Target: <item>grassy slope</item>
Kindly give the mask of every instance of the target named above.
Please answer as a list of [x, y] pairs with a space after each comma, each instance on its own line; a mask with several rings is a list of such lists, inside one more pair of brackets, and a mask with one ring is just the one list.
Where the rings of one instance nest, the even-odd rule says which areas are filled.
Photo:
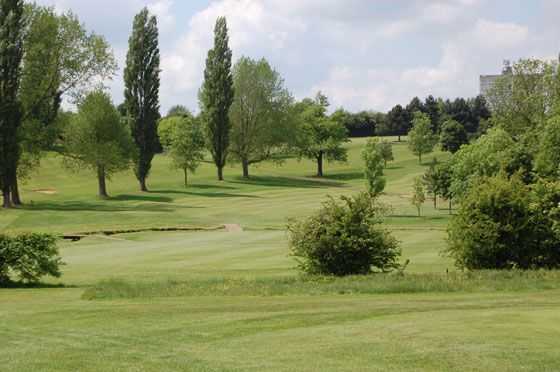
[[[328, 195], [350, 194], [362, 188], [359, 153], [363, 140], [352, 142], [349, 165], [329, 164], [325, 181], [305, 176], [313, 173], [313, 163], [290, 160], [281, 168], [268, 164], [253, 170], [255, 177], [250, 183], [237, 178], [240, 169], [228, 169], [225, 184], [215, 182], [213, 168], [206, 164], [194, 178], [191, 189], [181, 188], [181, 175], [168, 169], [166, 158], [157, 157], [151, 182], [153, 192], [145, 195], [135, 192], [134, 178], [128, 174], [116, 175], [109, 187], [115, 199], [101, 202], [93, 198], [95, 183], [88, 174], [61, 173], [59, 159], [48, 158], [39, 175], [24, 187], [24, 199], [34, 202], [21, 211], [0, 211], [0, 228], [15, 230], [35, 230], [67, 232], [117, 227], [184, 225], [209, 226], [237, 222], [249, 230], [239, 233], [213, 232], [134, 234], [109, 238], [95, 237], [61, 247], [66, 265], [62, 282], [79, 288], [54, 289], [0, 290], [0, 336], [3, 346], [0, 355], [0, 371], [162, 371], [256, 371], [459, 370], [463, 371], [554, 370], [560, 362], [557, 346], [560, 339], [560, 291], [484, 292], [446, 294], [282, 296], [278, 297], [236, 296], [145, 298], [122, 300], [88, 301], [80, 299], [85, 287], [107, 278], [147, 281], [181, 280], [185, 281], [208, 280], [219, 277], [266, 278], [295, 275], [292, 261], [286, 256], [285, 218], [308, 215]], [[387, 172], [389, 183], [385, 199], [394, 206], [394, 216], [389, 219], [390, 226], [403, 243], [404, 256], [411, 259], [410, 272], [443, 272], [452, 265], [438, 254], [444, 243], [447, 211], [436, 211], [428, 203], [424, 209], [427, 217], [417, 218], [407, 198], [413, 178], [423, 171], [403, 144], [395, 147], [397, 160]], [[44, 195], [31, 190], [56, 188], [57, 195]]]

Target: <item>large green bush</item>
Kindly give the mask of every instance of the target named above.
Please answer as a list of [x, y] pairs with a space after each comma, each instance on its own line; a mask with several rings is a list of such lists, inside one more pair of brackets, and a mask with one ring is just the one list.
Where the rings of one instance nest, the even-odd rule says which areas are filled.
[[447, 253], [455, 259], [458, 267], [469, 269], [508, 269], [517, 268], [524, 269], [547, 268], [560, 268], [560, 234], [558, 230], [560, 193], [560, 187], [553, 183], [540, 183], [530, 186], [526, 185], [519, 176], [508, 177], [503, 175], [479, 180], [466, 195], [457, 214], [450, 223]]
[[56, 243], [56, 237], [46, 234], [22, 234], [16, 236], [0, 235], [0, 285], [8, 283], [12, 276], [23, 282], [30, 283], [35, 283], [39, 281], [41, 277], [48, 275], [56, 277], [60, 277], [61, 273], [59, 268], [62, 263]]
[[383, 217], [386, 213], [386, 207], [380, 204], [367, 193], [362, 193], [354, 197], [341, 197], [341, 203], [330, 197], [319, 211], [304, 221], [292, 221], [288, 226], [291, 255], [297, 258], [301, 270], [309, 274], [315, 274], [343, 276], [357, 274], [368, 274], [374, 271], [390, 271], [398, 267], [398, 260], [401, 254], [398, 241], [387, 231], [381, 227]]

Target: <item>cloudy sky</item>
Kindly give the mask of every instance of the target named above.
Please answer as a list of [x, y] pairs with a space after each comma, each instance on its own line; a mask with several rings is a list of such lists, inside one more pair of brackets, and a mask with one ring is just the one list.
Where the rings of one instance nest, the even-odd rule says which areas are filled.
[[[499, 73], [504, 58], [514, 60], [527, 57], [556, 59], [560, 50], [560, 24], [557, 19], [560, 9], [560, 0], [213, 0], [38, 0], [40, 4], [55, 6], [59, 10], [73, 9], [87, 28], [105, 36], [112, 46], [122, 69], [133, 16], [145, 5], [158, 16], [161, 36], [162, 72], [161, 102], [163, 113], [173, 104], [182, 104], [197, 110], [197, 91], [201, 84], [206, 54], [212, 43], [213, 24], [218, 16], [227, 16], [230, 32], [230, 43], [235, 59], [243, 55], [255, 58], [265, 57], [283, 76], [287, 86], [297, 98], [311, 96], [319, 89], [328, 95], [333, 107], [343, 106], [351, 110], [371, 109], [384, 111], [398, 103], [406, 103], [414, 96], [423, 97], [430, 94], [449, 98], [478, 95], [479, 74]], [[123, 94], [122, 70], [110, 83], [115, 103], [121, 103]]]

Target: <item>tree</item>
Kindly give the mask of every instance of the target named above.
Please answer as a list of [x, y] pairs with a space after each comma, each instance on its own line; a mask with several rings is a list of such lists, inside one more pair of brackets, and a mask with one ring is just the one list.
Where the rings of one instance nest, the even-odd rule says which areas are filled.
[[429, 167], [424, 174], [422, 178], [423, 183], [426, 189], [427, 193], [432, 194], [433, 198], [434, 205], [434, 209], [437, 209], [438, 187], [438, 176], [437, 169], [438, 163], [436, 158], [433, 158], [432, 162], [431, 162]]
[[158, 42], [158, 29], [156, 17], [150, 15], [148, 9], [144, 8], [134, 19], [132, 35], [129, 40], [129, 48], [126, 59], [126, 65], [124, 73], [125, 89], [125, 102], [128, 116], [131, 120], [131, 130], [137, 149], [135, 157], [135, 174], [140, 184], [141, 191], [148, 191], [146, 181], [149, 175], [153, 158], [158, 149], [157, 123], [159, 119], [160, 57]]
[[51, 8], [29, 5], [26, 9], [26, 23], [21, 87], [17, 93], [21, 104], [21, 123], [17, 141], [20, 155], [16, 162], [16, 175], [10, 188], [13, 204], [21, 204], [18, 188], [18, 179], [26, 179], [39, 164], [42, 154], [45, 150], [57, 150], [53, 146], [61, 132], [60, 124], [65, 121], [60, 119], [61, 112], [60, 107], [63, 97], [78, 103], [92, 86], [100, 85], [103, 80], [112, 76], [116, 68], [116, 63], [110, 47], [104, 39], [94, 33], [88, 33], [75, 15], [70, 12], [58, 14]]
[[441, 128], [441, 132], [440, 139], [441, 146], [444, 151], [448, 151], [452, 153], [456, 153], [461, 147], [463, 145], [468, 143], [467, 133], [464, 127], [458, 122], [452, 119], [449, 119], [444, 122]]
[[201, 109], [201, 116], [205, 123], [208, 145], [218, 172], [218, 179], [223, 181], [223, 169], [226, 163], [230, 141], [231, 123], [229, 117], [229, 111], [234, 99], [233, 80], [231, 69], [232, 53], [228, 45], [229, 41], [226, 19], [220, 16], [216, 22], [214, 33], [214, 47], [208, 53], [204, 75], [204, 82], [199, 94], [199, 98]]
[[447, 161], [448, 162], [440, 163], [436, 166], [432, 176], [430, 177], [433, 179], [432, 184], [434, 195], [438, 195], [446, 199], [449, 203], [449, 214], [453, 213], [452, 212], [452, 204], [454, 196], [451, 188], [452, 176], [451, 162]]
[[424, 185], [421, 177], [417, 177], [414, 179], [413, 190], [413, 195], [411, 201], [411, 202], [417, 209], [419, 218], [421, 215], [421, 210], [422, 206], [426, 200]]
[[169, 109], [167, 114], [166, 117], [177, 116], [192, 116], [192, 114], [185, 106], [181, 105], [177, 105], [173, 106]]
[[0, 0], [0, 132], [0, 184], [3, 196], [3, 206], [7, 208], [11, 207], [10, 193], [12, 185], [17, 179], [17, 164], [20, 153], [18, 133], [21, 123], [21, 106], [17, 94], [20, 86], [21, 68], [23, 53], [24, 25], [24, 4], [22, 0]]
[[486, 269], [554, 269], [560, 267], [560, 242], [557, 228], [560, 197], [560, 185], [556, 183], [543, 183], [532, 186], [525, 185], [519, 177], [510, 177], [503, 174], [497, 176], [479, 179], [464, 199], [457, 214], [452, 220], [448, 229], [448, 246], [445, 252], [456, 261], [457, 267], [471, 270]]
[[409, 147], [414, 154], [418, 156], [420, 164], [422, 160], [422, 155], [432, 152], [436, 143], [436, 138], [432, 132], [430, 125], [431, 121], [428, 115], [417, 111], [414, 115], [413, 123], [413, 127], [410, 131], [408, 137], [408, 143]]
[[[460, 199], [466, 194], [471, 186], [476, 183], [477, 179], [483, 177], [488, 177], [497, 175], [504, 165], [510, 164], [511, 155], [511, 151], [515, 146], [515, 142], [507, 132], [500, 128], [492, 128], [487, 134], [482, 136], [471, 144], [463, 147], [452, 157], [450, 165], [451, 171], [451, 193], [456, 197]], [[514, 168], [509, 170], [515, 172]]]
[[347, 161], [347, 150], [342, 145], [348, 141], [347, 131], [345, 127], [339, 123], [330, 119], [326, 114], [327, 109], [329, 105], [327, 97], [319, 92], [314, 100], [309, 99], [305, 99], [297, 104], [295, 108], [298, 118], [299, 124], [296, 142], [296, 149], [300, 158], [304, 157], [316, 161], [317, 165], [317, 177], [323, 177], [323, 163], [325, 159], [329, 161]]
[[194, 173], [204, 158], [204, 153], [205, 143], [204, 132], [200, 122], [191, 116], [172, 116], [161, 120], [158, 130], [160, 138], [164, 146], [165, 151], [169, 154], [173, 161], [173, 166], [178, 169], [182, 170], [184, 174], [184, 186], [188, 187], [188, 172]]
[[386, 181], [383, 176], [384, 170], [384, 160], [379, 147], [377, 140], [371, 139], [368, 140], [362, 153], [362, 157], [365, 162], [365, 176], [368, 186], [368, 190], [371, 195], [378, 195], [385, 189]]
[[234, 159], [242, 163], [243, 178], [249, 178], [249, 166], [267, 160], [284, 151], [286, 146], [294, 136], [295, 130], [291, 114], [292, 97], [285, 87], [283, 80], [277, 72], [263, 59], [256, 61], [243, 56], [235, 65], [233, 70], [234, 88], [234, 100], [230, 110], [230, 117], [232, 125], [230, 152]]
[[351, 113], [339, 107], [331, 116], [331, 119], [340, 123], [346, 127], [349, 137], [353, 138], [360, 137], [371, 137], [375, 135], [376, 129], [381, 123], [383, 114], [370, 111], [363, 111], [356, 113]]
[[64, 132], [64, 148], [65, 163], [68, 167], [79, 170], [85, 168], [95, 171], [98, 179], [98, 195], [102, 198], [108, 198], [106, 179], [111, 177], [114, 173], [128, 168], [134, 151], [134, 146], [127, 123], [120, 115], [112, 103], [108, 94], [97, 90], [88, 95], [79, 106], [78, 113]]
[[398, 141], [401, 142], [401, 137], [407, 135], [410, 129], [410, 121], [406, 111], [401, 105], [396, 105], [387, 115], [383, 126], [380, 132], [384, 134], [390, 135], [394, 135], [398, 136]]
[[384, 163], [384, 168], [387, 168], [387, 163], [394, 160], [393, 149], [393, 147], [391, 143], [383, 140], [377, 144], [377, 147], [380, 154], [383, 159]]
[[430, 127], [433, 133], [436, 134], [440, 132], [441, 117], [442, 111], [441, 113], [440, 105], [436, 99], [430, 94], [425, 100], [423, 107], [424, 109], [424, 113], [428, 115], [431, 124]]
[[10, 284], [12, 280], [10, 274], [14, 275], [21, 281], [25, 283], [37, 283], [42, 276], [49, 275], [55, 277], [61, 277], [60, 267], [63, 263], [60, 257], [56, 243], [58, 237], [48, 234], [24, 234], [11, 236], [0, 234], [0, 286]]
[[560, 116], [557, 115], [550, 119], [548, 121], [541, 136], [541, 139], [536, 162], [536, 168], [540, 176], [546, 177], [557, 178], [560, 174]]
[[306, 273], [310, 274], [343, 276], [361, 274], [368, 274], [375, 270], [383, 272], [388, 272], [399, 267], [398, 261], [401, 254], [399, 243], [390, 233], [382, 227], [383, 219], [387, 212], [387, 208], [379, 203], [366, 192], [353, 197], [341, 197], [341, 203], [331, 198], [325, 202], [320, 210], [309, 218], [302, 221], [292, 220], [288, 226], [290, 250], [292, 255], [298, 260], [299, 268]]

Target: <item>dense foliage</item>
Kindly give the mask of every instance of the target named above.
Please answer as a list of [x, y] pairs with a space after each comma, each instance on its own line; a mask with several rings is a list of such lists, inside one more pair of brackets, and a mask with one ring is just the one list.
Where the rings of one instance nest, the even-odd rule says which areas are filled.
[[244, 179], [249, 177], [249, 166], [266, 160], [273, 159], [284, 151], [293, 139], [295, 130], [291, 107], [293, 99], [288, 91], [284, 86], [284, 82], [278, 72], [273, 69], [265, 59], [256, 61], [246, 57], [241, 57], [233, 68], [234, 98], [230, 111], [230, 117], [232, 125], [230, 153], [235, 161], [239, 161], [242, 166]]
[[408, 146], [413, 153], [418, 156], [419, 162], [420, 164], [422, 161], [422, 156], [432, 152], [437, 142], [437, 139], [430, 128], [431, 122], [429, 116], [421, 112], [418, 111], [414, 113], [413, 126], [409, 133]]
[[291, 255], [297, 258], [301, 270], [306, 273], [341, 276], [356, 274], [366, 274], [376, 271], [386, 272], [397, 268], [400, 255], [399, 243], [390, 233], [381, 227], [386, 208], [379, 203], [366, 192], [353, 197], [342, 197], [340, 203], [332, 198], [325, 202], [320, 210], [306, 220], [300, 221], [292, 221], [288, 226]]
[[207, 143], [217, 169], [219, 180], [223, 180], [223, 169], [226, 164], [230, 142], [231, 123], [229, 115], [231, 106], [234, 98], [233, 77], [231, 69], [232, 63], [232, 52], [229, 46], [229, 40], [227, 24], [225, 17], [219, 17], [216, 22], [214, 33], [214, 46], [208, 53], [204, 75], [204, 81], [199, 94], [201, 114], [206, 130]]
[[126, 67], [124, 72], [125, 88], [125, 104], [127, 115], [130, 119], [132, 133], [137, 149], [134, 160], [135, 166], [135, 174], [139, 182], [141, 191], [148, 191], [146, 181], [151, 169], [152, 160], [159, 147], [157, 132], [157, 123], [160, 117], [159, 110], [160, 67], [159, 36], [156, 17], [150, 15], [148, 9], [144, 8], [134, 19], [132, 35], [129, 40], [129, 48], [126, 60]]
[[369, 193], [373, 195], [378, 195], [384, 190], [386, 183], [384, 176], [384, 166], [386, 162], [383, 156], [381, 149], [377, 140], [369, 139], [362, 153], [362, 157], [365, 163], [365, 176]]
[[479, 180], [462, 202], [459, 210], [449, 226], [449, 246], [446, 252], [456, 260], [456, 264], [461, 268], [474, 269], [508, 269], [515, 268], [528, 269], [560, 267], [560, 236], [558, 228], [559, 218], [560, 187], [557, 183], [539, 184], [534, 187], [526, 185], [516, 176], [509, 178], [503, 174], [498, 176]]
[[185, 188], [188, 184], [188, 172], [194, 173], [197, 169], [204, 158], [205, 143], [204, 132], [199, 120], [190, 115], [185, 114], [184, 116], [172, 116], [161, 120], [158, 127], [159, 136], [166, 152], [172, 158], [172, 166], [183, 171]]
[[126, 121], [121, 116], [112, 103], [108, 94], [102, 91], [94, 91], [87, 96], [79, 106], [78, 114], [74, 116], [64, 133], [64, 147], [65, 164], [70, 167], [79, 170], [84, 168], [93, 170], [97, 174], [98, 184], [98, 195], [103, 198], [108, 197], [106, 186], [106, 179], [114, 173], [128, 168], [135, 151], [129, 128]]
[[56, 243], [56, 237], [46, 234], [23, 234], [15, 236], [2, 235], [0, 237], [0, 286], [7, 284], [12, 280], [16, 279], [28, 283], [36, 283], [44, 276], [61, 277], [60, 266], [62, 261], [59, 255]]
[[297, 136], [295, 146], [299, 157], [314, 160], [317, 164], [317, 177], [323, 177], [323, 164], [325, 159], [329, 161], [347, 161], [347, 149], [342, 145], [348, 141], [348, 134], [346, 129], [341, 123], [334, 120], [327, 115], [327, 109], [329, 105], [327, 97], [319, 92], [314, 100], [307, 98], [297, 103], [295, 108], [298, 128]]

